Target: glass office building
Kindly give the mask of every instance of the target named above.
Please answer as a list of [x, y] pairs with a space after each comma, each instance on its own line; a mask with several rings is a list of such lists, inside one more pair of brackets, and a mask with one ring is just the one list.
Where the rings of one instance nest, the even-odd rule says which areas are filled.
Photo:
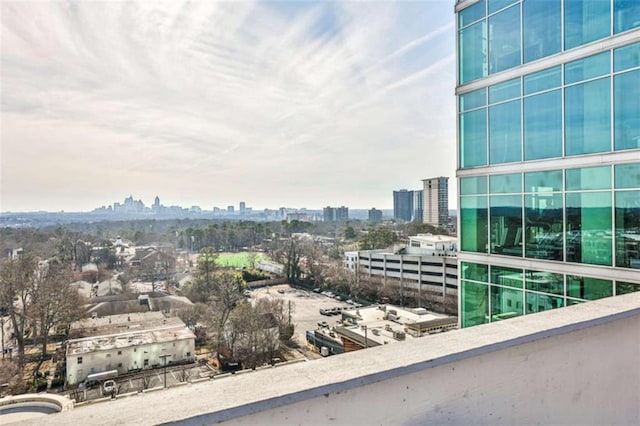
[[456, 4], [458, 65], [458, 167], [460, 262], [460, 323], [466, 327], [640, 290], [640, 0], [462, 0]]

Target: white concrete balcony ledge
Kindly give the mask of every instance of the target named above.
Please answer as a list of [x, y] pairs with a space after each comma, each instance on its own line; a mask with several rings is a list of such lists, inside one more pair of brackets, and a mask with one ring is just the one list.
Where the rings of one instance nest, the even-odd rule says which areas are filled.
[[640, 424], [640, 292], [471, 328], [323, 359], [165, 390], [77, 408], [72, 411], [47, 416], [47, 425], [85, 424], [134, 424], [139, 425], [168, 423], [194, 425], [224, 422], [249, 425], [284, 424], [320, 425], [471, 424]]

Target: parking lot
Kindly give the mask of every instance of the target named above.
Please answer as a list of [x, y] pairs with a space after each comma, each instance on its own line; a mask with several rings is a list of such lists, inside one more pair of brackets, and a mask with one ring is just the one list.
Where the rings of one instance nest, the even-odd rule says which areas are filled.
[[320, 314], [320, 309], [347, 308], [352, 306], [343, 301], [339, 301], [325, 295], [302, 289], [293, 288], [285, 284], [262, 288], [251, 291], [251, 298], [260, 298], [281, 299], [292, 302], [292, 321], [295, 326], [294, 339], [301, 346], [306, 345], [306, 331], [316, 329], [319, 322], [326, 321], [330, 327], [340, 322], [340, 315], [335, 315], [329, 316]]

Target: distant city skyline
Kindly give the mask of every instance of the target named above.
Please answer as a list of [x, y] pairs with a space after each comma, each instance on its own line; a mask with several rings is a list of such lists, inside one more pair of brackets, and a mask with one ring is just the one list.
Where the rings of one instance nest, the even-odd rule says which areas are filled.
[[[391, 190], [404, 187], [417, 187], [425, 176], [455, 176], [455, 35], [452, 0], [435, 0], [427, 2], [304, 2], [38, 2], [4, 1], [0, 4], [2, 27], [0, 50], [2, 65], [1, 164], [0, 211], [88, 211], [131, 193], [149, 205], [157, 194], [169, 205], [223, 207], [243, 200], [259, 208], [277, 208], [284, 205], [320, 208], [328, 204], [360, 209], [392, 208]], [[455, 185], [450, 185], [450, 200], [455, 203]]]

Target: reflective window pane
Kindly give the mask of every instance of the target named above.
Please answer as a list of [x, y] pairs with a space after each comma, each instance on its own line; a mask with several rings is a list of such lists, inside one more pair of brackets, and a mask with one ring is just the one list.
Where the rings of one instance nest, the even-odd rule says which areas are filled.
[[553, 273], [548, 272], [527, 270], [525, 273], [525, 283], [527, 290], [532, 290], [540, 292], [555, 294], [560, 295], [564, 295], [564, 278], [563, 274]]
[[609, 1], [577, 0], [564, 1], [564, 7], [565, 51], [581, 45], [606, 37], [610, 35], [611, 4]]
[[521, 269], [510, 268], [495, 266], [491, 266], [491, 282], [499, 285], [517, 288], [523, 288], [523, 274]]
[[612, 235], [611, 192], [589, 192], [587, 193], [566, 193], [566, 246], [566, 257], [568, 262], [572, 262], [602, 265], [612, 265]]
[[561, 73], [561, 66], [556, 66], [558, 67], [551, 68], [527, 75], [524, 78], [524, 94], [527, 95], [555, 88], [560, 87], [562, 74]]
[[488, 10], [489, 14], [493, 13], [510, 5], [514, 3], [519, 0], [488, 0]]
[[532, 160], [557, 157], [562, 156], [562, 115], [561, 94], [560, 90], [550, 92], [525, 98], [524, 103], [524, 160]]
[[482, 21], [467, 28], [460, 31], [459, 36], [459, 75], [461, 84], [480, 78], [487, 75], [487, 48], [486, 23]]
[[465, 94], [459, 96], [460, 102], [460, 111], [462, 112], [473, 109], [481, 107], [486, 105], [486, 88], [476, 90]]
[[520, 100], [513, 101], [493, 106], [489, 108], [489, 148], [490, 164], [496, 164], [521, 161], [522, 157], [521, 152], [521, 113]]
[[640, 83], [640, 69], [615, 76], [614, 79], [614, 109], [615, 149], [620, 150], [640, 148]]
[[616, 287], [616, 295], [619, 295], [631, 293], [640, 291], [640, 283], [636, 283], [626, 282], [617, 281], [615, 285]]
[[463, 279], [470, 280], [478, 281], [486, 283], [488, 282], [488, 265], [468, 262], [461, 262], [461, 266], [462, 272], [461, 276]]
[[488, 203], [486, 197], [461, 197], [460, 220], [460, 238], [462, 251], [477, 252], [487, 252], [488, 246]]
[[524, 292], [521, 290], [491, 286], [491, 299], [492, 321], [496, 321], [510, 318], [524, 314]]
[[610, 78], [604, 78], [590, 82], [569, 87], [565, 89], [565, 125], [566, 155], [575, 155], [611, 151], [611, 119]]
[[526, 313], [530, 314], [563, 307], [564, 303], [563, 298], [557, 297], [541, 294], [526, 292]]
[[640, 163], [632, 163], [630, 164], [620, 164], [615, 166], [615, 187], [618, 189], [623, 189], [627, 188], [631, 189], [636, 188], [640, 188]]
[[467, 327], [480, 324], [487, 323], [489, 315], [488, 309], [489, 307], [488, 285], [480, 284], [461, 280], [461, 314], [461, 321], [462, 327]]
[[490, 213], [491, 253], [512, 256], [522, 256], [522, 199], [521, 195], [507, 195], [503, 196], [490, 196]]
[[640, 191], [617, 191], [615, 195], [615, 216], [616, 238], [616, 266], [620, 267], [631, 268], [640, 270]]
[[570, 84], [586, 80], [605, 75], [610, 73], [610, 52], [608, 51], [579, 60], [567, 63], [565, 66], [565, 84]]
[[[617, 72], [622, 71], [640, 66], [640, 42], [619, 48], [614, 50], [614, 71]], [[640, 6], [640, 2], [638, 2], [639, 7]]]
[[460, 179], [460, 191], [461, 195], [487, 194], [487, 176], [479, 176], [477, 177], [466, 177]]
[[463, 27], [484, 17], [486, 9], [485, 2], [486, 1], [482, 0], [477, 3], [460, 11], [459, 16], [459, 26]]
[[494, 175], [490, 176], [490, 190], [492, 194], [503, 193], [520, 193], [522, 190], [522, 173], [514, 173], [512, 174]]
[[601, 166], [599, 167], [579, 168], [566, 170], [566, 179], [565, 183], [567, 191], [582, 190], [611, 189], [611, 166]]
[[520, 6], [516, 5], [489, 18], [489, 72], [490, 74], [505, 70], [520, 65], [521, 61], [520, 54]]
[[563, 209], [562, 194], [556, 193], [546, 193], [542, 192], [531, 195], [525, 195], [525, 221], [526, 225], [525, 240], [525, 257], [532, 258], [563, 261]]
[[561, 48], [561, 2], [551, 1], [525, 0], [523, 4], [523, 46], [524, 63], [527, 63], [550, 55], [559, 52]]
[[489, 87], [489, 103], [495, 103], [517, 98], [521, 96], [521, 82], [520, 78], [517, 78]]
[[587, 300], [593, 300], [613, 296], [613, 283], [609, 280], [586, 277], [567, 275], [567, 296]]
[[640, 27], [640, 2], [637, 0], [614, 0], [614, 33], [622, 32], [634, 28]]
[[562, 170], [552, 170], [554, 171], [530, 172], [525, 174], [525, 192], [545, 192], [562, 191]]
[[487, 165], [487, 130], [486, 109], [480, 109], [460, 115], [460, 163], [461, 168], [468, 167]]

